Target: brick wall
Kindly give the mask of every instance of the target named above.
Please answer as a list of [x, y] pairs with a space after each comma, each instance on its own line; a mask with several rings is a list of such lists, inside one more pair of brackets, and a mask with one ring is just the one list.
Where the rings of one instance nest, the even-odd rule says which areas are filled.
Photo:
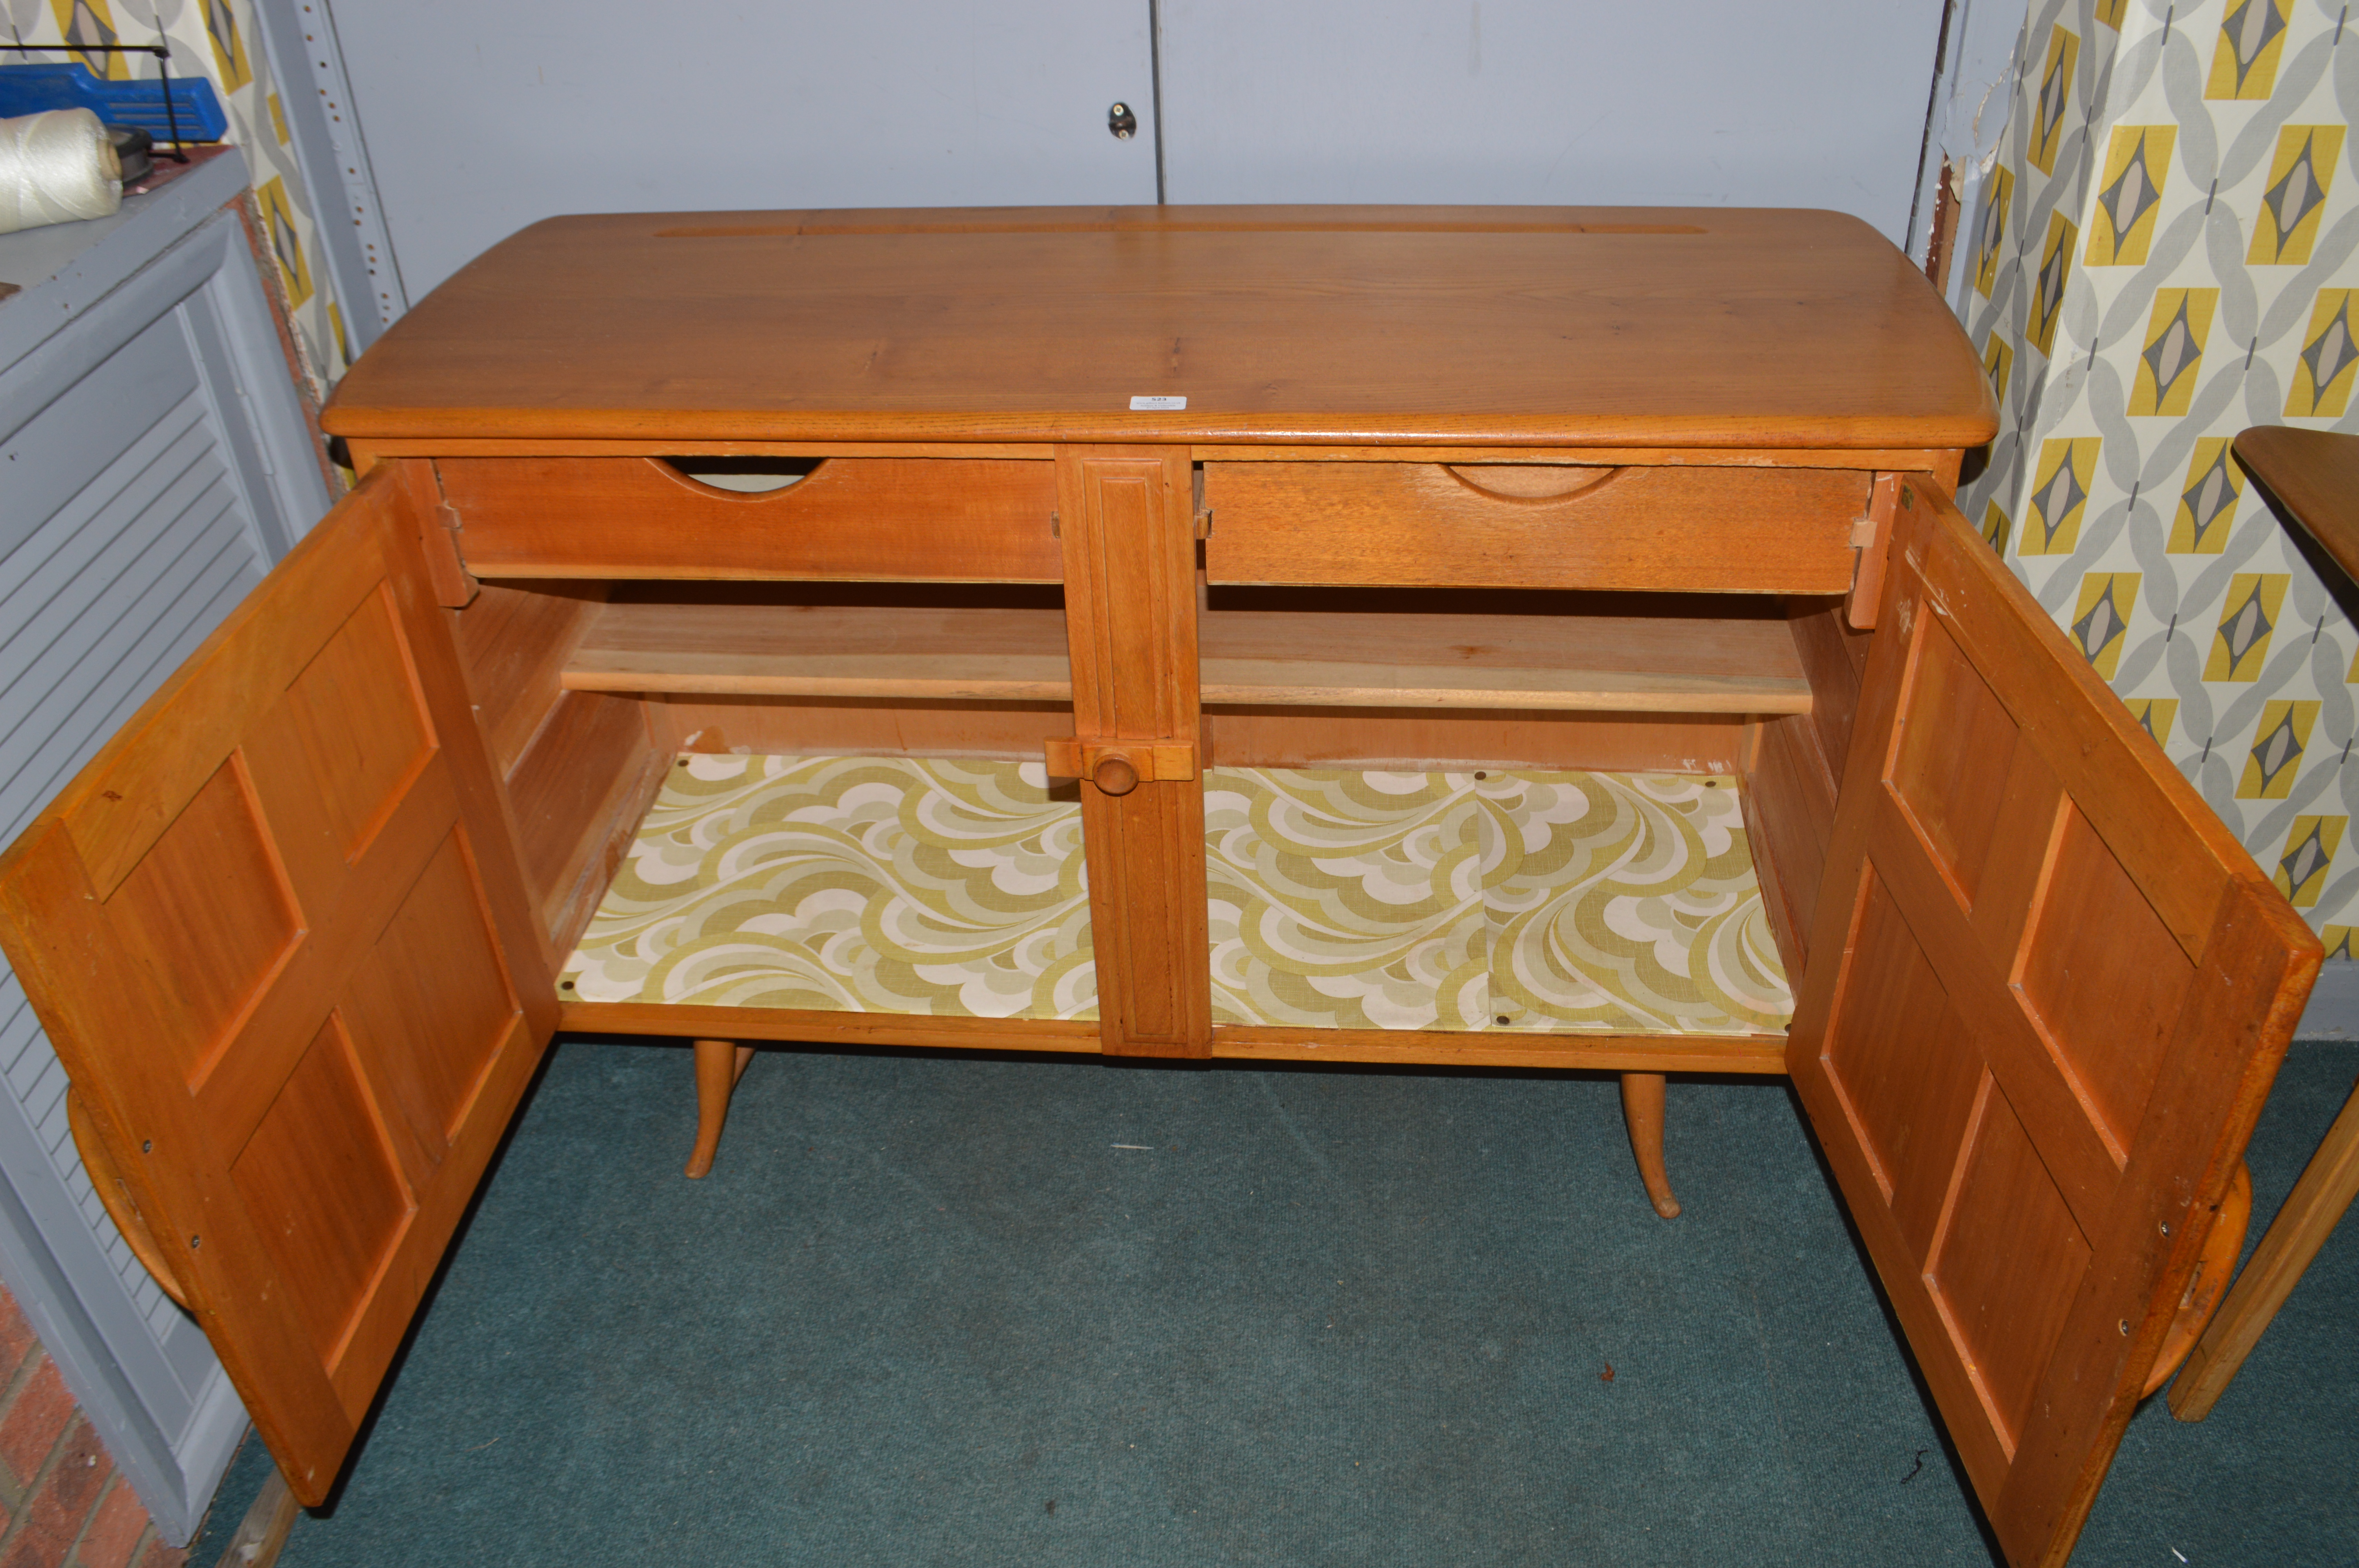
[[89, 1424], [10, 1293], [0, 1290], [0, 1568], [180, 1568], [188, 1554], [165, 1544], [152, 1525], [147, 1511]]

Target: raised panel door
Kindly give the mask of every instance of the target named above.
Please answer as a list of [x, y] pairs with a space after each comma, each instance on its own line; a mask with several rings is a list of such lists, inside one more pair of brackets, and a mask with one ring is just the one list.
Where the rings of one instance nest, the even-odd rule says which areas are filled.
[[434, 605], [418, 541], [433, 498], [422, 463], [382, 466], [268, 578], [0, 860], [0, 938], [73, 1080], [78, 1136], [117, 1217], [202, 1325], [299, 1498], [317, 1504], [331, 1487], [429, 1279], [555, 1025], [555, 992], [539, 957], [517, 855], [443, 613]]
[[2011, 1563], [2055, 1563], [2066, 1559], [2161, 1346], [2320, 962], [2319, 942], [1945, 496], [1919, 479], [1906, 485], [1888, 573], [1788, 1047], [1788, 1066], [1973, 1486]]

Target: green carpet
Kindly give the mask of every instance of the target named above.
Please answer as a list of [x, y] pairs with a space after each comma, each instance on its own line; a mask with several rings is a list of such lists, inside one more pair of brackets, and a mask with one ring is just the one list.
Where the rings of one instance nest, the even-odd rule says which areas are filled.
[[[1673, 1082], [1668, 1152], [1686, 1217], [1657, 1220], [1633, 1173], [1611, 1078], [1111, 1065], [1091, 1060], [766, 1051], [745, 1077], [712, 1178], [680, 1178], [694, 1120], [689, 1054], [676, 1046], [574, 1041], [558, 1047], [420, 1327], [342, 1495], [297, 1526], [284, 1564], [1984, 1564], [1995, 1561], [1782, 1082]], [[2359, 1244], [2338, 1236], [2210, 1422], [2179, 1426], [2156, 1400], [2140, 1412], [2076, 1563], [2346, 1564], [2359, 1558]], [[2260, 1230], [2359, 1071], [2359, 1046], [2299, 1047], [2254, 1144]], [[250, 1442], [218, 1507], [233, 1526], [263, 1471]]]

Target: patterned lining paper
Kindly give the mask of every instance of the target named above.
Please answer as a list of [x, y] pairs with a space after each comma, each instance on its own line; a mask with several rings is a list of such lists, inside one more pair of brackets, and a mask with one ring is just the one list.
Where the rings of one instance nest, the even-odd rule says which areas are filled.
[[1096, 1003], [1078, 803], [1049, 799], [1042, 763], [875, 758], [691, 755], [679, 759], [560, 980], [582, 1000], [989, 1017], [1095, 1019]]
[[[1732, 779], [1560, 773], [1211, 769], [1205, 781], [1214, 1015], [1220, 1022], [1395, 1029], [1744, 1033], [1782, 1030], [1791, 1000], [1768, 934]], [[580, 999], [995, 1017], [1092, 1019], [1097, 1015], [1078, 803], [1050, 798], [1041, 764], [912, 759], [691, 755], [676, 765], [561, 979]]]
[[1725, 1033], [1782, 1031], [1791, 1012], [1791, 996], [1774, 948], [1732, 778], [1495, 771], [1438, 773], [1215, 768], [1207, 779], [1214, 1017], [1221, 1022], [1358, 1028]]

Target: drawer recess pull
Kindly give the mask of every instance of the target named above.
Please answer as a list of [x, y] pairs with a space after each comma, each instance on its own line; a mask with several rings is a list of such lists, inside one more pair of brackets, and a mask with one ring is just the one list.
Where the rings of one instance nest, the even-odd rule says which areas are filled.
[[759, 456], [677, 456], [657, 460], [677, 476], [704, 489], [740, 497], [759, 497], [792, 487], [819, 470], [825, 459]]
[[1565, 464], [1468, 464], [1442, 465], [1447, 472], [1468, 489], [1492, 500], [1526, 503], [1564, 501], [1599, 489], [1625, 471], [1619, 467]]
[[[1056, 582], [1063, 571], [1058, 544], [1041, 530], [1042, 515], [1057, 503], [1053, 463], [1046, 459], [757, 456], [690, 455], [673, 457], [447, 458], [438, 464], [446, 498], [465, 516], [467, 569], [481, 579], [531, 578]], [[796, 482], [761, 491], [727, 488], [723, 480], [771, 482], [799, 470]]]
[[1861, 470], [1631, 464], [1207, 460], [1204, 505], [1218, 510], [1218, 531], [1204, 546], [1208, 580], [1214, 585], [1419, 586], [1831, 595], [1847, 591], [1855, 575], [1850, 524], [1866, 508], [1869, 476]]

